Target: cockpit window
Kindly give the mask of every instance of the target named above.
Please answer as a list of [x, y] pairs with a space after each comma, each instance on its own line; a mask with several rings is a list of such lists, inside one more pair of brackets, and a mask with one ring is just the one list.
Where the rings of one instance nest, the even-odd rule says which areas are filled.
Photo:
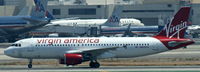
[[21, 47], [21, 44], [13, 44], [10, 46]]

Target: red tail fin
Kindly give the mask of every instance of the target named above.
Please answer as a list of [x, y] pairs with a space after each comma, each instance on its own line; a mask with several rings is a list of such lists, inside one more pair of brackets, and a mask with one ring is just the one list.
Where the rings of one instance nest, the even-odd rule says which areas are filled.
[[170, 38], [184, 38], [185, 32], [188, 26], [188, 20], [190, 13], [190, 7], [182, 7], [176, 14], [173, 19], [169, 22], [171, 23], [166, 24], [164, 28], [161, 30], [157, 36], [162, 36]]

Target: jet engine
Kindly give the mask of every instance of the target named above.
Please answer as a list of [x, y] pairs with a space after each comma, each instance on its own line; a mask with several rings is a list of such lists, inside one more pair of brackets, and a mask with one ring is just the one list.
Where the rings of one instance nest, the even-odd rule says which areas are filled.
[[83, 56], [80, 54], [64, 54], [65, 58], [66, 59], [60, 59], [59, 62], [60, 64], [73, 65], [81, 64], [83, 61]]

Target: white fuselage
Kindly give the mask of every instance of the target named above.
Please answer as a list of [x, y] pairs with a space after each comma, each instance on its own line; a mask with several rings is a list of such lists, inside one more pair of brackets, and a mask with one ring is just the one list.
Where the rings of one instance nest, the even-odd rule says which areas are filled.
[[[90, 27], [102, 25], [108, 20], [106, 19], [84, 19], [70, 20], [65, 20], [61, 19], [61, 20], [52, 21], [51, 24], [46, 25], [49, 26], [53, 25], [68, 26], [75, 26]], [[144, 26], [143, 22], [142, 24], [140, 20], [134, 19], [120, 19], [120, 26], [125, 26], [129, 24], [131, 24], [133, 26]]]
[[[106, 51], [96, 57], [100, 59], [103, 58], [122, 58], [135, 57], [153, 54], [158, 53], [165, 51], [168, 51], [169, 49], [161, 43], [158, 39], [151, 37], [123, 37], [125, 38], [117, 37], [111, 38], [106, 37], [102, 37], [98, 38], [32, 38], [21, 40], [16, 42], [16, 44], [22, 44], [18, 47], [14, 46], [7, 48], [14, 51], [16, 51], [11, 53], [16, 53], [9, 56], [20, 58], [43, 59], [57, 59], [64, 58], [64, 54], [69, 53], [75, 51], [93, 50], [98, 49], [105, 48], [120, 47], [118, 48]], [[6, 54], [9, 55], [9, 53]]]

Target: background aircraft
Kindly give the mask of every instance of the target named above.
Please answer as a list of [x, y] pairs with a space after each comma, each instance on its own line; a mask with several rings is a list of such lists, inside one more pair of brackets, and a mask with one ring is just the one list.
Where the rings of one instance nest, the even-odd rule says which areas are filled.
[[[129, 30], [129, 34], [141, 35], [142, 34], [153, 34], [154, 35], [158, 33], [163, 27], [164, 26], [138, 26], [134, 27], [130, 27], [128, 30]], [[127, 31], [127, 27], [103, 27], [105, 28], [100, 28], [100, 31], [101, 35], [109, 35], [107, 36], [114, 35], [123, 34]], [[192, 25], [193, 26], [188, 26], [188, 30], [195, 30], [200, 29], [200, 27]]]
[[[6, 40], [12, 41], [20, 34], [22, 34], [26, 32], [28, 32], [32, 30], [45, 25], [49, 23], [50, 22], [50, 18], [46, 18], [46, 13], [50, 13], [46, 11], [47, 4], [47, 0], [34, 0], [35, 6], [34, 10], [33, 8], [32, 10], [32, 6], [25, 6], [20, 12], [17, 16], [0, 16], [0, 42], [3, 41], [8, 41]], [[29, 16], [26, 15], [30, 12], [28, 11], [33, 11], [31, 15]], [[50, 16], [49, 14], [48, 16]]]
[[[123, 7], [121, 6], [115, 6], [115, 7], [111, 16], [107, 19], [80, 19], [70, 20], [60, 19], [60, 20], [58, 19], [51, 22], [50, 24], [46, 25], [47, 26], [73, 26], [88, 27], [98, 27], [99, 25], [104, 26], [114, 27], [125, 26], [129, 26], [127, 25], [131, 24], [131, 26], [144, 26], [144, 24], [139, 20], [131, 18], [130, 19], [128, 18], [121, 18], [121, 15], [120, 17]], [[111, 23], [113, 24], [110, 24]]]
[[[130, 26], [129, 30], [128, 28], [129, 32], [130, 35], [130, 33], [135, 34], [157, 34], [162, 28], [163, 27], [159, 28], [159, 26], [136, 26], [134, 27]], [[125, 34], [123, 33], [127, 31], [127, 28], [128, 27], [103, 27], [105, 28], [100, 28], [100, 34], [103, 35], [112, 35], [121, 34]]]
[[171, 21], [170, 23], [166, 24], [164, 28], [160, 31], [158, 35], [151, 37], [82, 37], [60, 38], [33, 38], [23, 39], [16, 42], [11, 46], [4, 51], [5, 54], [12, 57], [19, 58], [24, 58], [29, 59], [29, 63], [28, 67], [32, 69], [32, 60], [35, 59], [58, 59], [60, 60], [60, 64], [73, 65], [81, 64], [81, 63], [86, 61], [90, 61], [89, 67], [93, 68], [97, 68], [101, 66], [100, 65], [97, 60], [98, 59], [111, 58], [125, 58], [142, 56], [154, 54], [171, 50], [183, 47], [187, 47], [186, 46], [194, 43], [194, 41], [190, 39], [185, 38], [185, 33], [188, 26], [188, 20], [190, 11], [190, 7], [182, 7], [177, 13]]
[[[142, 24], [139, 20], [133, 19], [121, 19], [120, 15], [123, 8], [121, 7], [123, 6], [115, 6], [115, 7], [111, 16], [107, 19], [76, 19], [72, 20], [68, 19], [60, 19], [52, 20], [51, 23], [41, 28], [30, 32], [30, 34], [35, 35], [37, 35], [42, 36], [43, 33], [45, 37], [47, 34], [56, 33], [61, 34], [65, 33], [70, 36], [70, 34], [73, 36], [75, 34], [83, 36], [84, 35], [89, 34], [90, 30], [91, 30], [90, 27], [97, 27], [97, 29], [100, 25], [102, 29], [103, 28], [112, 27], [117, 27], [121, 26], [120, 23], [121, 25], [120, 21], [125, 22], [122, 24], [126, 24], [126, 23], [132, 26], [132, 25], [134, 26], [139, 25], [143, 26], [143, 22]], [[75, 32], [76, 29], [76, 31], [77, 31], [79, 32]], [[127, 27], [125, 26], [124, 26], [122, 27]], [[75, 29], [72, 28], [77, 28], [74, 30]], [[65, 27], [67, 28], [62, 28]], [[107, 21], [104, 21], [105, 20]], [[93, 22], [90, 22], [91, 21]], [[68, 23], [70, 24], [67, 24]], [[66, 32], [63, 32], [64, 31]]]

